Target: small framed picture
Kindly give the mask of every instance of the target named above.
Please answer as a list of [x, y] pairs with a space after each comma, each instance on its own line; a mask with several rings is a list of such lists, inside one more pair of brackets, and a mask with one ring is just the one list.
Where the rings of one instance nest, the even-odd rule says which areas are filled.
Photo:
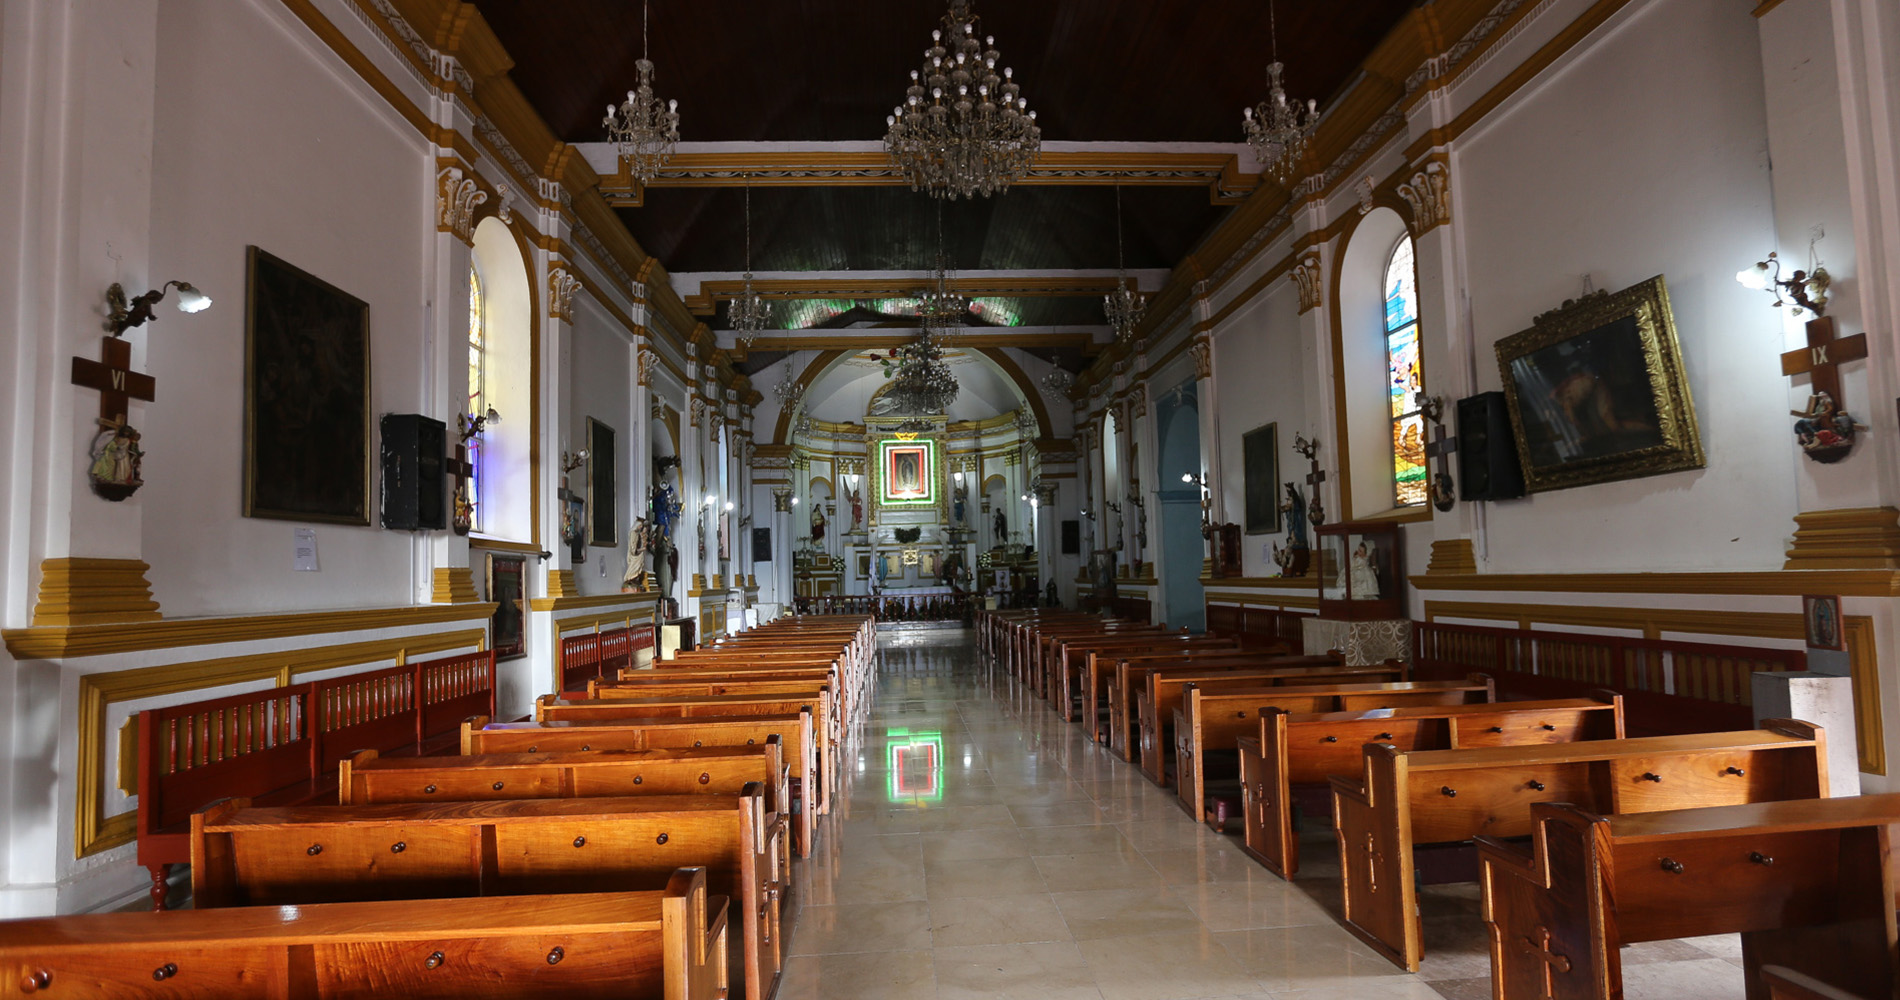
[[1842, 651], [1845, 647], [1839, 596], [1803, 596], [1803, 610], [1805, 623], [1806, 645], [1811, 649]]

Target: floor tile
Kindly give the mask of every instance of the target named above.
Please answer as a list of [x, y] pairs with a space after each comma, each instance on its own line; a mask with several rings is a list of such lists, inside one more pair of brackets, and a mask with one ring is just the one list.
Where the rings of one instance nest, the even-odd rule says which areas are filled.
[[1047, 942], [937, 948], [933, 957], [938, 1000], [1101, 1000], [1102, 995], [1078, 947], [1073, 942]]

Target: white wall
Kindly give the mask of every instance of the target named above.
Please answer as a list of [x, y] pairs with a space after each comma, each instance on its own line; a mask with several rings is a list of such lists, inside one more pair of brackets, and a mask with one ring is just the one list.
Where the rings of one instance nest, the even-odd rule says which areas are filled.
[[[1227, 520], [1244, 524], [1245, 499], [1242, 437], [1265, 424], [1277, 422], [1279, 480], [1300, 483], [1305, 490], [1306, 461], [1291, 449], [1296, 434], [1314, 435], [1322, 422], [1314, 409], [1328, 390], [1308, 384], [1306, 355], [1309, 350], [1298, 313], [1298, 291], [1291, 278], [1283, 276], [1235, 312], [1213, 332], [1220, 451], [1223, 457], [1222, 478], [1218, 485]], [[1246, 577], [1273, 575], [1279, 571], [1263, 553], [1263, 547], [1284, 540], [1284, 532], [1242, 536], [1242, 569]], [[1329, 426], [1318, 432], [1323, 440], [1331, 437]]]
[[[572, 330], [571, 362], [568, 374], [571, 419], [566, 434], [570, 451], [587, 447], [587, 421], [590, 416], [615, 429], [618, 493], [616, 500], [617, 544], [612, 547], [587, 547], [585, 563], [574, 567], [575, 578], [583, 594], [618, 593], [625, 574], [627, 529], [632, 524], [626, 486], [631, 480], [636, 461], [649, 461], [647, 443], [635, 439], [630, 421], [630, 396], [634, 383], [630, 351], [623, 329], [585, 293], [576, 293], [573, 305], [575, 320]], [[585, 466], [569, 475], [570, 489], [585, 491]]]

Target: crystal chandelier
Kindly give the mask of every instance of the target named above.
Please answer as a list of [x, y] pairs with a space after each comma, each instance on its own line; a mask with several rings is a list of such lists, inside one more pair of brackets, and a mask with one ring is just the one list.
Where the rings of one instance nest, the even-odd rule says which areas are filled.
[[1039, 380], [1040, 387], [1044, 395], [1053, 400], [1068, 396], [1075, 383], [1075, 376], [1063, 368], [1054, 368]]
[[1007, 66], [997, 75], [999, 55], [992, 37], [979, 38], [970, 0], [950, 0], [950, 7], [925, 54], [922, 69], [913, 71], [905, 99], [887, 118], [886, 148], [895, 166], [908, 177], [914, 190], [926, 191], [934, 197], [951, 199], [998, 194], [1030, 170], [1040, 150], [1040, 131]]
[[908, 414], [935, 414], [944, 412], [960, 394], [960, 385], [944, 360], [942, 350], [936, 343], [934, 331], [927, 325], [921, 331], [917, 341], [896, 348], [884, 362], [885, 372], [891, 378], [892, 386], [885, 394], [894, 412]]
[[1270, 0], [1269, 7], [1272, 60], [1268, 67], [1270, 89], [1268, 98], [1257, 107], [1243, 109], [1243, 124], [1247, 139], [1265, 166], [1265, 170], [1281, 185], [1289, 188], [1301, 170], [1307, 145], [1317, 123], [1316, 101], [1307, 100], [1303, 122], [1298, 102], [1289, 100], [1282, 86], [1283, 64], [1277, 59], [1277, 23], [1274, 18], [1273, 4]]
[[782, 409], [790, 409], [796, 407], [801, 403], [807, 387], [805, 383], [793, 377], [788, 367], [786, 377], [774, 386], [773, 391], [780, 404]]
[[1116, 185], [1116, 211], [1118, 278], [1115, 290], [1104, 296], [1104, 308], [1107, 321], [1113, 330], [1117, 340], [1129, 339], [1145, 312], [1145, 296], [1132, 287], [1126, 271], [1123, 250], [1120, 187]]
[[[766, 303], [754, 288], [750, 252], [750, 184], [748, 175], [745, 191], [745, 266], [742, 291], [730, 301], [728, 319], [732, 330], [747, 332], [757, 331], [765, 327], [768, 319], [768, 307]], [[747, 348], [751, 346], [753, 337], [742, 338]]]
[[952, 325], [962, 316], [968, 313], [971, 306], [971, 300], [955, 291], [953, 277], [946, 257], [939, 254], [933, 274], [932, 284], [919, 295], [919, 315], [932, 327]]
[[626, 101], [618, 106], [609, 104], [603, 123], [610, 141], [617, 146], [620, 159], [641, 184], [649, 183], [673, 155], [679, 142], [677, 100], [662, 101], [655, 96], [652, 85], [654, 66], [648, 57], [650, 48], [647, 13], [647, 5], [643, 2], [643, 57], [636, 62], [638, 81], [636, 89], [627, 93]]

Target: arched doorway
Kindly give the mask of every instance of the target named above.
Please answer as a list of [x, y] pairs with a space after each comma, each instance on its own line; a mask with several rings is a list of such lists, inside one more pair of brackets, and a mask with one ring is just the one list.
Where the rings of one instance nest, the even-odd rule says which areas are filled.
[[1205, 599], [1201, 576], [1205, 543], [1201, 533], [1201, 455], [1197, 398], [1193, 392], [1165, 392], [1157, 398], [1159, 453], [1158, 457], [1161, 554], [1159, 572], [1165, 620], [1172, 625], [1185, 626], [1197, 632], [1205, 629]]

